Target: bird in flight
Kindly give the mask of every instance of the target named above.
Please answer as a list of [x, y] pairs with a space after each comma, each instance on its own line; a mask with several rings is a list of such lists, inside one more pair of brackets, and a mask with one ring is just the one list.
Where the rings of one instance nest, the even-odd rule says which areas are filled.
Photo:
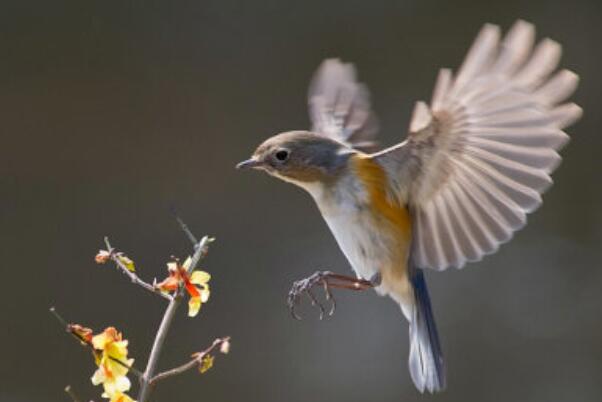
[[526, 215], [542, 205], [541, 195], [552, 183], [550, 176], [562, 160], [557, 152], [569, 139], [563, 129], [580, 118], [582, 108], [565, 100], [576, 90], [579, 76], [568, 70], [556, 71], [562, 48], [556, 41], [545, 39], [534, 46], [535, 32], [533, 25], [519, 19], [502, 39], [499, 26], [487, 24], [481, 30], [456, 74], [447, 69], [440, 69], [429, 106], [424, 102], [416, 102], [405, 141], [377, 152], [367, 152], [374, 148], [378, 122], [371, 109], [368, 89], [357, 81], [354, 66], [335, 59], [325, 60], [318, 69], [309, 88], [308, 103], [312, 127], [310, 131], [290, 131], [273, 136], [261, 144], [250, 158], [236, 167], [262, 170], [275, 177], [299, 186], [310, 194], [355, 273], [355, 277], [320, 271], [294, 284], [288, 299], [292, 309], [302, 293], [314, 300], [311, 287], [323, 286], [330, 300], [330, 288], [363, 289], [372, 288], [397, 302], [409, 324], [409, 372], [418, 391], [438, 392], [446, 387], [445, 365], [423, 271], [429, 269], [439, 271], [477, 261], [494, 252], [526, 223]]

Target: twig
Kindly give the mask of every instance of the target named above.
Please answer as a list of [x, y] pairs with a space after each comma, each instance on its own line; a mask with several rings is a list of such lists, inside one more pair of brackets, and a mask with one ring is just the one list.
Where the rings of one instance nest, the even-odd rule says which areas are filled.
[[64, 319], [56, 310], [54, 306], [49, 309], [50, 313], [54, 316], [65, 329], [65, 331], [76, 339], [84, 346], [92, 348], [93, 354], [95, 351], [93, 347], [88, 340], [83, 338], [80, 334], [73, 330], [72, 331], [73, 326]]
[[[83, 345], [91, 349], [94, 355], [98, 355], [100, 352], [93, 347], [89, 340], [85, 339], [76, 332], [72, 330], [72, 324], [67, 323], [61, 315], [56, 311], [55, 307], [51, 307], [49, 310], [61, 324], [65, 329], [69, 333]], [[130, 365], [125, 362], [111, 356], [109, 356], [109, 359], [124, 367], [135, 374], [137, 377], [141, 378], [143, 374], [141, 371], [132, 365]], [[68, 392], [66, 388], [66, 392]]]
[[178, 215], [176, 209], [172, 206], [170, 209], [176, 220], [185, 234], [189, 239], [193, 245], [193, 247], [196, 247], [199, 243], [199, 242], [187, 225]]
[[70, 385], [67, 385], [64, 390], [69, 396], [72, 400], [74, 402], [81, 402], [81, 401], [72, 389]]
[[111, 245], [107, 236], [104, 239], [111, 260], [115, 263], [122, 273], [126, 275], [130, 278], [132, 282], [142, 287], [147, 290], [164, 298], [171, 301], [173, 297], [163, 292], [156, 288], [152, 285], [142, 280], [136, 273], [129, 270], [124, 263], [120, 260], [119, 255]]
[[195, 245], [195, 252], [192, 257], [190, 266], [188, 270], [189, 274], [193, 272], [196, 268], [197, 264], [207, 255], [209, 249], [209, 245], [216, 239], [208, 236], [204, 236], [199, 243]]
[[229, 342], [230, 337], [224, 337], [222, 338], [215, 339], [211, 346], [210, 345], [207, 349], [197, 354], [196, 353], [194, 358], [186, 363], [174, 368], [160, 373], [156, 375], [149, 381], [150, 385], [154, 385], [155, 383], [170, 377], [181, 374], [201, 364], [204, 357], [205, 356], [213, 351], [217, 347], [225, 342]]
[[132, 365], [128, 365], [128, 364], [116, 358], [109, 356], [109, 359], [117, 363], [123, 367], [127, 369], [136, 375], [138, 378], [142, 378], [143, 374], [143, 372]]
[[[138, 396], [138, 402], [146, 402], [152, 390], [151, 380], [154, 376], [159, 358], [168, 332], [178, 307], [182, 300], [183, 296], [183, 287], [181, 286], [171, 298], [170, 302], [165, 312], [154, 341], [146, 368], [140, 380], [140, 390]], [[195, 245], [195, 251], [190, 265], [189, 272], [193, 271], [200, 260], [207, 254], [209, 245], [214, 240], [208, 236], [204, 236], [199, 243]]]
[[[54, 306], [49, 308], [49, 310], [52, 315], [67, 329], [69, 325], [58, 312], [57, 312], [55, 307]], [[71, 331], [66, 331], [69, 332]]]

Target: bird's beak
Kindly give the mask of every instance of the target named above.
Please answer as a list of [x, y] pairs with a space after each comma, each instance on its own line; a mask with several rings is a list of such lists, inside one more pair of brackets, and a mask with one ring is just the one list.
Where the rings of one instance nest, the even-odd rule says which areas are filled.
[[236, 165], [236, 169], [242, 169], [257, 168], [261, 166], [262, 165], [261, 161], [258, 160], [254, 158], [252, 158], [241, 162]]

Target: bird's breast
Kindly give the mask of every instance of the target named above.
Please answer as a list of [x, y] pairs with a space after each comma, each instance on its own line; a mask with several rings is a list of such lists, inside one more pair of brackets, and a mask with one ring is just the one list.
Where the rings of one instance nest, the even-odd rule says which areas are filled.
[[355, 155], [350, 159], [348, 171], [332, 186], [326, 191], [321, 191], [319, 197], [314, 196], [321, 212], [339, 245], [356, 273], [363, 278], [369, 279], [376, 273], [405, 273], [410, 234], [410, 219], [406, 208], [395, 204], [387, 195], [387, 179], [384, 171], [376, 163], [364, 156]]

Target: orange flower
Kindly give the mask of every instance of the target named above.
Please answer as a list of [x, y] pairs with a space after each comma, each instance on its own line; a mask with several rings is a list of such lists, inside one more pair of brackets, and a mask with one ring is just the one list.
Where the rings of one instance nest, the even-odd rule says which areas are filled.
[[203, 303], [207, 302], [210, 296], [210, 292], [208, 283], [211, 277], [207, 272], [197, 270], [189, 274], [188, 271], [192, 262], [189, 256], [182, 265], [177, 260], [167, 264], [169, 276], [164, 280], [154, 286], [165, 292], [174, 292], [178, 290], [180, 285], [183, 285], [190, 297], [189, 302], [189, 310], [188, 314], [191, 318], [197, 315]]

